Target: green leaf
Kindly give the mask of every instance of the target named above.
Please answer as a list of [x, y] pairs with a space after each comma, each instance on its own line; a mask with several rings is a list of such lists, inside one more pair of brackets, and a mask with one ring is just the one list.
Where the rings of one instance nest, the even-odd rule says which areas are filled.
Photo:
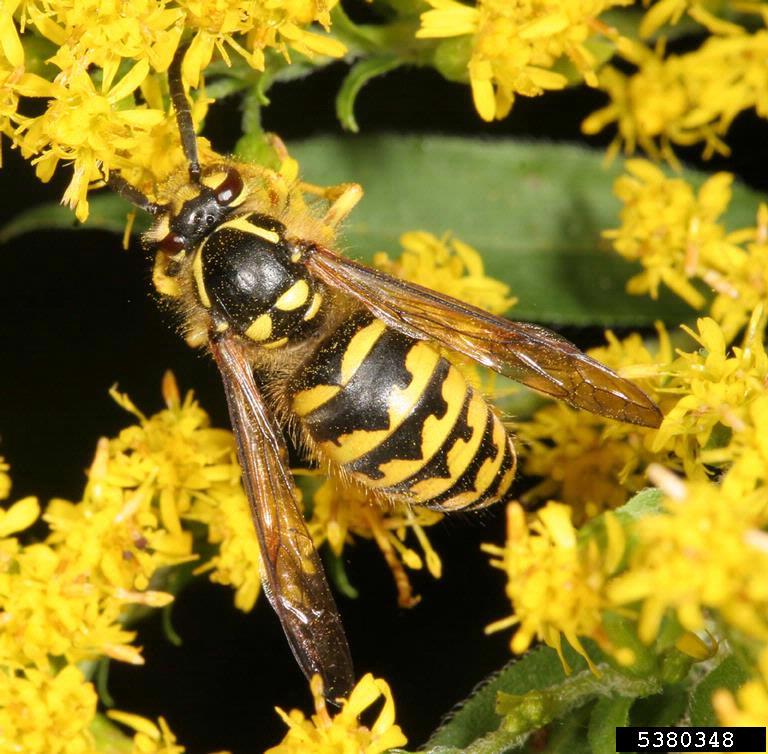
[[590, 747], [593, 754], [612, 754], [616, 751], [615, 746], [616, 727], [626, 725], [629, 718], [629, 710], [636, 699], [618, 696], [600, 699], [596, 702], [591, 711], [587, 736]]
[[712, 726], [719, 725], [719, 721], [713, 709], [711, 699], [714, 692], [718, 689], [724, 688], [729, 690], [733, 693], [749, 679], [748, 673], [735, 656], [731, 655], [727, 657], [700, 681], [691, 695], [689, 710], [690, 724], [696, 726]]
[[[566, 677], [556, 652], [548, 647], [539, 647], [519, 659], [515, 659], [497, 674], [492, 676], [477, 688], [473, 693], [430, 738], [425, 748], [430, 751], [437, 746], [455, 747], [463, 751], [471, 743], [498, 730], [503, 718], [496, 710], [498, 692], [521, 695], [532, 690], [542, 689], [561, 683]], [[587, 667], [585, 661], [568, 647], [565, 652], [568, 661], [577, 673]]]
[[336, 111], [337, 117], [344, 128], [357, 134], [359, 128], [354, 113], [354, 104], [357, 96], [366, 83], [377, 76], [382, 75], [400, 66], [403, 62], [393, 55], [380, 55], [365, 59], [354, 64], [348, 72], [336, 97]]
[[649, 727], [654, 726], [673, 726], [681, 723], [688, 703], [688, 693], [686, 688], [681, 686], [671, 686], [665, 688], [663, 692], [637, 701], [631, 711], [631, 725], [637, 725]]
[[590, 754], [590, 747], [587, 739], [584, 734], [590, 712], [590, 706], [586, 705], [567, 717], [554, 723], [547, 732], [546, 744], [542, 746], [538, 741], [531, 741], [525, 750], [534, 754]]
[[646, 488], [637, 493], [633, 498], [615, 511], [616, 515], [623, 524], [627, 524], [649, 515], [655, 515], [663, 511], [661, 504], [662, 496], [661, 490], [654, 488]]
[[[362, 138], [319, 138], [291, 145], [292, 154], [299, 159], [305, 180], [323, 184], [358, 181], [367, 193], [345, 226], [343, 244], [352, 254], [369, 260], [375, 251], [400, 252], [399, 237], [404, 231], [420, 229], [440, 235], [450, 232], [481, 251], [489, 274], [508, 283], [521, 301], [512, 311], [515, 318], [559, 324], [616, 326], [645, 325], [658, 318], [674, 324], [694, 316], [694, 311], [667, 291], [657, 301], [625, 293], [626, 281], [640, 269], [610, 250], [601, 236], [601, 230], [618, 227], [620, 203], [612, 194], [612, 185], [622, 166], [604, 167], [603, 153], [574, 146], [538, 142], [486, 141], [444, 137], [373, 136]], [[733, 204], [727, 218], [730, 228], [753, 225], [760, 196], [744, 187], [735, 186]], [[706, 176], [690, 172], [685, 175], [699, 184]]]
[[[108, 191], [104, 191], [95, 195], [89, 199], [90, 210], [88, 220], [83, 224], [78, 223], [72, 211], [68, 208], [56, 203], [50, 203], [36, 206], [20, 214], [0, 229], [0, 243], [4, 243], [16, 237], [32, 231], [61, 229], [65, 230], [90, 229], [103, 230], [123, 234], [128, 216], [133, 209], [130, 204], [120, 197]], [[132, 231], [137, 234], [149, 228], [150, 219], [145, 213], [137, 211]]]

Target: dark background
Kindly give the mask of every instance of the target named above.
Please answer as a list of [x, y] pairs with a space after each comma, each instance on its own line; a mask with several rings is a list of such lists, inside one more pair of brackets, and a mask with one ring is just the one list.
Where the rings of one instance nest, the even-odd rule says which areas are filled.
[[[15, 499], [27, 494], [78, 499], [97, 436], [114, 434], [132, 420], [109, 399], [107, 390], [115, 381], [147, 413], [161, 408], [160, 381], [164, 370], [172, 367], [183, 390], [193, 388], [217, 426], [227, 426], [225, 402], [214, 366], [180, 340], [150, 294], [149, 261], [135, 244], [125, 253], [118, 237], [100, 232], [33, 232], [0, 248], [0, 451], [11, 464]], [[482, 626], [508, 613], [501, 572], [490, 569], [479, 543], [503, 541], [503, 509], [498, 507], [481, 515], [454, 517], [428, 532], [444, 563], [444, 575], [437, 583], [424, 573], [412, 577], [423, 604], [407, 611], [397, 608], [392, 578], [373, 544], [363, 542], [347, 549], [347, 570], [361, 597], [355, 601], [338, 598], [358, 673], [369, 671], [388, 680], [394, 691], [400, 723], [414, 748], [423, 742], [442, 716], [482, 679], [509, 659], [508, 634], [484, 637]], [[147, 620], [138, 630], [147, 665], [141, 669], [112, 663], [109, 687], [119, 708], [154, 718], [162, 714], [191, 754], [227, 749], [238, 754], [262, 751], [280, 741], [285, 729], [272, 707], [312, 709], [308, 690], [265, 599], [248, 616], [234, 609], [232, 591], [200, 579], [181, 594], [173, 610], [173, 623], [185, 642], [180, 649], [165, 641], [158, 617]], [[604, 147], [613, 134], [586, 141], [577, 130], [581, 119], [605, 101], [601, 93], [579, 88], [531, 100], [520, 99], [507, 121], [484, 125], [474, 112], [468, 87], [447, 83], [430, 70], [406, 69], [371, 82], [358, 98], [357, 113], [361, 131], [412, 132], [575, 141]], [[338, 63], [310, 79], [274, 86], [264, 124], [288, 141], [339, 131], [332, 101], [347, 68]], [[709, 163], [708, 170], [729, 168], [758, 189], [768, 187], [768, 126], [750, 114], [738, 118], [728, 138], [734, 156]], [[1, 221], [33, 205], [59, 199], [69, 176], [62, 168], [49, 186], [39, 184], [31, 167], [6, 145], [3, 152]], [[222, 153], [231, 150], [239, 133], [238, 100], [230, 99], [214, 106], [206, 133]], [[570, 331], [565, 333], [585, 347], [600, 338], [597, 331]], [[696, 150], [682, 154], [695, 163]]]

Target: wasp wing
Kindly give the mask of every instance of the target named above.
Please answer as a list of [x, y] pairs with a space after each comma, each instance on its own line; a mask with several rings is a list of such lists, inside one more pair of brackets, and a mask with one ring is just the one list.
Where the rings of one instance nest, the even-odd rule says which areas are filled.
[[294, 483], [285, 461], [287, 457], [284, 440], [274, 427], [253, 377], [251, 368], [241, 347], [228, 333], [213, 333], [210, 340], [211, 350], [222, 376], [245, 489], [261, 549], [262, 579], [265, 593], [281, 622], [295, 657], [308, 679], [317, 672], [322, 678], [326, 695], [331, 700], [348, 694], [354, 682], [351, 658], [342, 625], [320, 561], [306, 526], [302, 512], [294, 495]]
[[371, 312], [391, 326], [415, 338], [431, 339], [531, 388], [565, 401], [576, 407], [621, 421], [654, 427], [660, 426], [662, 415], [658, 408], [642, 390], [607, 367], [588, 356], [564, 338], [540, 326], [507, 320], [419, 285], [398, 279], [318, 245], [312, 245], [305, 262], [311, 272], [331, 286], [361, 301]]

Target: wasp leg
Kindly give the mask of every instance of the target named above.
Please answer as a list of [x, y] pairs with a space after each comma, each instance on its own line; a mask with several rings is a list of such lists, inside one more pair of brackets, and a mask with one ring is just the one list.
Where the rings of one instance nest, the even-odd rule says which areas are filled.
[[320, 196], [332, 203], [322, 220], [323, 224], [334, 229], [347, 217], [363, 196], [363, 188], [357, 183], [345, 183], [329, 187], [322, 187], [302, 182], [299, 187], [304, 192]]

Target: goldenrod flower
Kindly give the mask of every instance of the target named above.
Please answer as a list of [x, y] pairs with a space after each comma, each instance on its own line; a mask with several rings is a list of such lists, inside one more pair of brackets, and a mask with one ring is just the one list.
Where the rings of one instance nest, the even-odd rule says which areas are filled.
[[734, 447], [745, 444], [743, 435], [761, 416], [752, 414], [751, 404], [765, 393], [768, 376], [768, 360], [763, 341], [763, 315], [760, 309], [755, 312], [742, 347], [733, 347], [729, 352], [723, 330], [710, 318], [698, 319], [697, 332], [684, 328], [701, 346], [701, 350], [680, 353], [679, 357], [669, 368], [670, 381], [666, 390], [681, 397], [668, 410], [654, 441], [653, 450], [658, 451], [665, 448], [674, 452], [683, 462], [687, 477], [699, 480], [705, 472], [702, 463], [720, 467], [733, 463], [737, 456], [727, 444], [709, 442], [716, 427], [727, 428]]
[[663, 48], [650, 49], [637, 42], [623, 39], [618, 48], [622, 56], [637, 67], [637, 71], [628, 75], [611, 66], [604, 67], [599, 74], [599, 87], [609, 95], [610, 104], [589, 116], [581, 126], [586, 134], [597, 133], [611, 123], [617, 123], [618, 133], [612, 152], [622, 144], [629, 155], [639, 146], [649, 155], [676, 163], [672, 145], [686, 146], [704, 141], [704, 156], [708, 157], [715, 153], [728, 154], [730, 150], [722, 139], [738, 113], [753, 108], [764, 113], [768, 107], [768, 74], [761, 62], [768, 51], [768, 31], [762, 29], [752, 34], [743, 31], [723, 37], [709, 37], [698, 50], [682, 55], [663, 56]]
[[638, 519], [633, 526], [633, 535], [637, 540], [631, 554], [628, 570], [617, 576], [607, 588], [607, 596], [616, 606], [641, 602], [638, 630], [641, 639], [649, 644], [655, 638], [666, 611], [673, 610], [684, 629], [695, 632], [704, 628], [706, 609], [716, 609], [726, 622], [748, 635], [764, 641], [768, 639], [768, 549], [761, 529], [766, 523], [766, 501], [762, 491], [743, 486], [739, 479], [726, 475], [721, 485], [708, 482], [683, 482], [667, 473], [655, 475], [665, 492], [664, 513]]
[[514, 653], [523, 653], [536, 637], [558, 651], [565, 666], [561, 644], [561, 636], [590, 662], [578, 637], [586, 635], [602, 642], [602, 613], [609, 605], [605, 591], [610, 574], [616, 569], [624, 551], [625, 542], [622, 528], [609, 512], [605, 517], [607, 548], [602, 552], [594, 538], [580, 544], [570, 518], [569, 507], [552, 501], [537, 513], [529, 526], [522, 507], [512, 502], [507, 509], [507, 540], [504, 546], [483, 545], [483, 549], [492, 556], [491, 564], [505, 571], [507, 578], [506, 592], [512, 604], [513, 615], [487, 626], [487, 633], [517, 625], [510, 647]]
[[41, 671], [31, 668], [20, 670], [0, 668], [3, 680], [0, 684], [0, 751], [6, 754], [95, 754], [94, 739], [88, 728], [96, 712], [97, 696], [92, 684], [87, 682], [77, 667], [68, 664], [58, 673]]
[[642, 21], [639, 29], [640, 35], [644, 37], [651, 36], [662, 26], [666, 24], [677, 24], [684, 13], [688, 15], [714, 34], [726, 34], [742, 32], [743, 28], [715, 16], [707, 6], [711, 4], [701, 0], [657, 0], [652, 2]]
[[723, 726], [764, 726], [768, 717], [768, 648], [764, 648], [759, 655], [757, 663], [757, 678], [748, 681], [736, 692], [735, 696], [729, 691], [722, 689], [716, 691], [712, 698], [712, 702], [720, 722]]
[[[277, 712], [289, 728], [284, 740], [276, 746], [269, 749], [265, 754], [381, 754], [391, 748], [405, 745], [407, 741], [399, 726], [395, 725], [395, 711], [394, 702], [389, 686], [384, 680], [375, 678], [369, 673], [362, 677], [347, 699], [341, 701], [341, 710], [332, 718], [327, 709], [319, 677], [315, 676], [311, 683], [316, 713], [309, 719], [299, 710], [292, 710], [288, 713], [277, 707]], [[383, 705], [372, 725], [368, 727], [358, 721], [358, 716], [383, 697]]]
[[[425, 560], [427, 569], [433, 577], [440, 578], [442, 566], [439, 556], [432, 547], [424, 531], [425, 527], [435, 524], [443, 518], [442, 514], [423, 507], [397, 503], [385, 505], [359, 486], [341, 485], [335, 479], [329, 479], [314, 493], [311, 519], [308, 523], [316, 547], [327, 541], [335, 555], [341, 555], [345, 546], [351, 543], [353, 536], [374, 539], [393, 575], [398, 593], [398, 604], [403, 607], [410, 607], [418, 603], [420, 598], [414, 595], [405, 567], [420, 571]], [[423, 557], [405, 543], [409, 532], [414, 535], [423, 553]]]
[[627, 283], [627, 290], [633, 294], [648, 293], [656, 299], [660, 284], [664, 284], [695, 308], [701, 308], [705, 301], [703, 294], [691, 284], [691, 279], [714, 280], [712, 272], [727, 270], [734, 257], [742, 252], [729, 238], [718, 221], [730, 202], [732, 175], [721, 172], [709, 178], [697, 193], [684, 179], [669, 178], [656, 166], [645, 160], [630, 160], [625, 164], [628, 174], [616, 179], [614, 190], [624, 206], [621, 212], [621, 228], [603, 232], [604, 237], [611, 239], [615, 250], [625, 258], [639, 261], [645, 269]]
[[753, 311], [768, 299], [768, 205], [758, 207], [756, 226], [726, 232], [721, 219], [730, 202], [733, 176], [727, 173], [718, 173], [709, 178], [697, 192], [682, 178], [669, 178], [656, 166], [644, 160], [629, 160], [626, 164], [627, 174], [618, 178], [614, 185], [614, 191], [624, 204], [621, 214], [622, 227], [602, 233], [611, 240], [615, 250], [627, 259], [640, 262], [645, 270], [628, 281], [627, 290], [632, 293], [648, 293], [655, 299], [662, 283], [695, 308], [702, 308], [706, 300], [698, 282], [712, 289], [716, 295], [711, 305], [711, 315], [723, 328], [727, 341], [731, 340], [748, 321]]
[[[73, 163], [73, 176], [63, 201], [74, 209], [81, 221], [88, 215], [87, 191], [92, 183], [101, 181], [113, 170], [119, 170], [126, 180], [143, 188], [164, 179], [180, 155], [175, 120], [163, 101], [158, 74], [165, 73], [187, 29], [193, 34], [184, 62], [183, 75], [186, 84], [196, 87], [215, 50], [229, 63], [228, 50], [235, 51], [254, 67], [263, 71], [265, 50], [272, 48], [288, 58], [290, 48], [305, 54], [343, 55], [346, 49], [339, 41], [306, 29], [317, 21], [328, 30], [334, 0], [276, 0], [266, 4], [258, 0], [141, 0], [125, 4], [107, 4], [94, 0], [11, 0], [0, 13], [0, 132], [7, 134], [37, 166], [37, 176], [44, 181], [49, 180], [61, 159]], [[52, 81], [24, 69], [24, 51], [14, 19], [15, 14], [28, 35], [32, 29], [54, 44], [57, 49], [47, 62], [59, 70]], [[18, 109], [26, 97], [48, 99], [47, 111], [36, 117], [25, 116]], [[196, 99], [195, 120], [199, 124], [208, 101], [202, 96]], [[136, 105], [138, 89], [146, 105]], [[116, 84], [119, 69], [127, 71]]]
[[485, 121], [504, 118], [511, 109], [516, 95], [535, 96], [546, 90], [562, 89], [567, 83], [566, 77], [552, 68], [563, 58], [567, 58], [591, 86], [597, 83], [595, 72], [597, 62], [590, 48], [590, 36], [600, 33], [609, 33], [609, 29], [596, 21], [599, 14], [612, 6], [628, 4], [623, 0], [569, 0], [562, 2], [547, 0], [526, 0], [512, 4], [506, 0], [479, 0], [476, 8], [451, 0], [427, 0], [432, 9], [422, 14], [421, 26], [416, 36], [422, 38], [471, 37], [471, 49], [468, 70], [475, 107]]
[[134, 65], [125, 76], [107, 91], [99, 91], [84, 66], [78, 66], [51, 82], [34, 74], [24, 74], [16, 86], [16, 91], [24, 96], [46, 98], [49, 103], [44, 114], [34, 118], [23, 118], [15, 136], [23, 155], [28, 158], [35, 157], [37, 175], [44, 183], [50, 179], [60, 160], [73, 161], [73, 177], [62, 200], [75, 210], [77, 216], [82, 222], [88, 215], [87, 191], [92, 182], [100, 180], [112, 170], [125, 169], [131, 165], [134, 153], [145, 150], [151, 130], [165, 119], [165, 113], [145, 107], [118, 108], [118, 103], [131, 96], [147, 76], [149, 65], [146, 60]]
[[345, 45], [332, 38], [309, 31], [305, 27], [317, 21], [327, 30], [330, 26], [330, 11], [338, 0], [279, 0], [266, 3], [261, 0], [177, 0], [185, 13], [184, 25], [196, 31], [184, 67], [185, 80], [196, 87], [199, 76], [210, 61], [215, 48], [224, 60], [228, 60], [228, 48], [243, 56], [249, 64], [262, 71], [265, 63], [264, 52], [267, 48], [273, 48], [288, 58], [290, 48], [307, 55], [317, 53], [333, 57], [341, 57], [346, 51]]
[[107, 713], [109, 718], [118, 722], [134, 730], [132, 754], [184, 754], [185, 747], [177, 745], [176, 737], [172, 732], [164, 718], [160, 717], [157, 724], [142, 716], [115, 710], [111, 710]]

